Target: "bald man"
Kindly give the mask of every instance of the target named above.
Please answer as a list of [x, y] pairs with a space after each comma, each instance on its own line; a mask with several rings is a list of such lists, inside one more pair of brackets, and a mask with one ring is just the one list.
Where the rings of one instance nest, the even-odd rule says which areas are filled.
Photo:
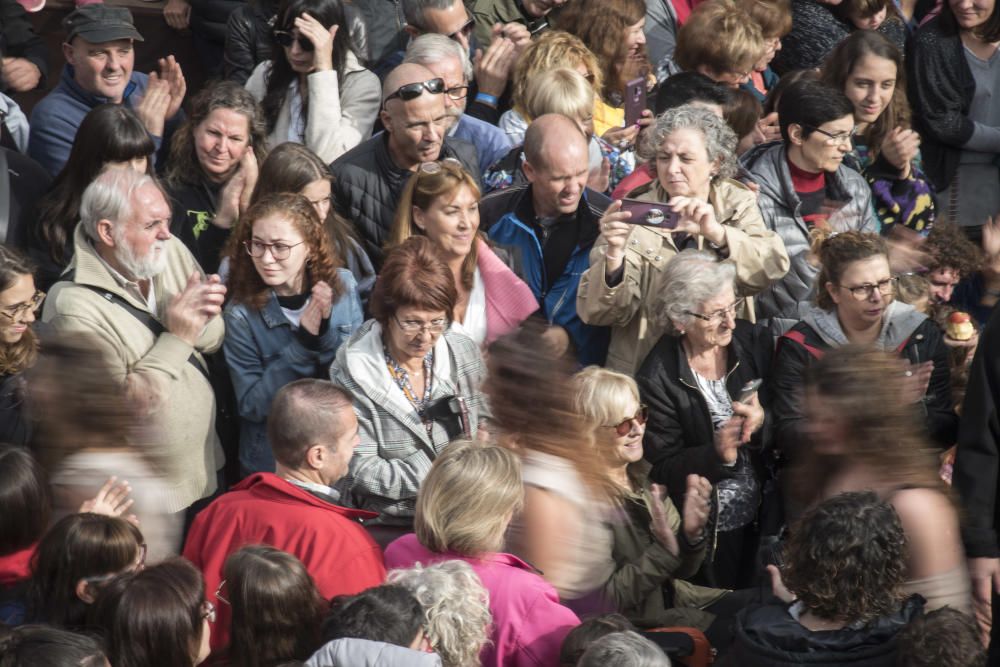
[[589, 266], [588, 254], [599, 234], [598, 220], [611, 202], [607, 197], [586, 187], [589, 172], [588, 141], [575, 121], [559, 114], [546, 114], [533, 121], [525, 134], [523, 171], [529, 183], [492, 193], [480, 201], [480, 227], [487, 230], [491, 240], [511, 251], [517, 273], [533, 290], [543, 313], [551, 323], [565, 328], [576, 350], [579, 361], [584, 365], [604, 363], [609, 337], [608, 328], [585, 325], [576, 313], [576, 295], [580, 276]]
[[341, 156], [329, 166], [334, 177], [332, 195], [335, 208], [355, 225], [366, 251], [377, 269], [382, 263], [382, 247], [390, 229], [399, 196], [412, 174], [423, 163], [449, 158], [457, 159], [478, 182], [480, 171], [477, 154], [473, 145], [460, 139], [446, 136], [449, 121], [444, 98], [445, 83], [422, 65], [409, 63], [396, 68], [387, 75], [383, 87], [381, 119], [385, 130]]

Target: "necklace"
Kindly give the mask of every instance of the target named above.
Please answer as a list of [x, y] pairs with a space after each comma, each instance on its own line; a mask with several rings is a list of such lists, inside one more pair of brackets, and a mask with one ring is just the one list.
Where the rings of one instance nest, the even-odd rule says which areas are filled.
[[[421, 420], [430, 431], [430, 424], [425, 418], [425, 412], [431, 398], [433, 378], [433, 358], [434, 352], [433, 347], [423, 359], [423, 372], [410, 373], [397, 361], [391, 355], [386, 345], [383, 350], [387, 368], [394, 381], [414, 408]], [[411, 374], [415, 376], [425, 375], [426, 379], [422, 396], [417, 396], [412, 387], [410, 379]]]

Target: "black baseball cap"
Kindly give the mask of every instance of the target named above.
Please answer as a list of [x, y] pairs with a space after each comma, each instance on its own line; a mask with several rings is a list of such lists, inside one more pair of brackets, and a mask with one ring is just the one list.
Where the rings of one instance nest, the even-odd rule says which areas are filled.
[[127, 8], [110, 6], [105, 4], [88, 4], [78, 8], [63, 19], [63, 26], [67, 33], [66, 42], [71, 43], [74, 37], [79, 36], [91, 43], [102, 43], [125, 39], [144, 41], [142, 36], [135, 28], [131, 12]]

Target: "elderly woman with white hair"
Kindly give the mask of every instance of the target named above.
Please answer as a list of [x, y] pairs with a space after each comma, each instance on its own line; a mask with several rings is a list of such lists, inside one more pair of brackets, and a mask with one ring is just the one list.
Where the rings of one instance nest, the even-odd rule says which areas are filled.
[[613, 327], [606, 366], [632, 375], [664, 330], [657, 325], [653, 303], [668, 284], [664, 274], [675, 255], [688, 248], [705, 249], [721, 259], [729, 259], [735, 269], [738, 314], [749, 319], [754, 316], [750, 297], [786, 274], [790, 263], [781, 238], [766, 228], [752, 190], [731, 178], [737, 171], [735, 134], [717, 115], [702, 107], [686, 105], [663, 112], [645, 136], [644, 153], [655, 156], [656, 180], [629, 192], [629, 200], [661, 210], [661, 226], [649, 226], [620, 201], [610, 204], [600, 222], [601, 235], [591, 253], [589, 269], [583, 274], [577, 296], [577, 312], [587, 324]]
[[722, 588], [749, 587], [755, 561], [757, 536], [755, 528], [761, 496], [760, 432], [765, 416], [761, 403], [768, 405], [766, 381], [771, 362], [772, 339], [764, 326], [737, 319], [736, 268], [733, 261], [719, 261], [714, 252], [687, 250], [674, 257], [662, 273], [662, 287], [650, 307], [659, 316], [655, 326], [669, 332], [657, 342], [635, 376], [643, 403], [648, 406], [649, 416], [643, 441], [646, 460], [651, 464], [650, 480], [666, 485], [676, 506], [681, 506], [688, 475], [701, 475], [713, 484], [714, 521], [710, 528], [710, 547], [703, 570], [705, 583]]

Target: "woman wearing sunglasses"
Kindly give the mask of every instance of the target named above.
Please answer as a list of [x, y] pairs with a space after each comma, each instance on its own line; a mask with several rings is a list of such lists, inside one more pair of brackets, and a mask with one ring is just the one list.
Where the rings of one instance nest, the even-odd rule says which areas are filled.
[[328, 164], [369, 137], [380, 106], [381, 86], [377, 77], [361, 65], [349, 35], [350, 29], [342, 0], [285, 0], [279, 9], [273, 32], [272, 59], [258, 64], [246, 84], [246, 88], [262, 105], [269, 135], [269, 143], [275, 146], [288, 141], [305, 144]]
[[819, 234], [811, 251], [821, 265], [817, 280], [815, 305], [808, 308], [802, 320], [780, 339], [776, 351], [772, 381], [773, 410], [776, 418], [776, 446], [794, 458], [803, 440], [803, 389], [809, 368], [830, 349], [850, 344], [867, 346], [894, 353], [909, 362], [905, 371], [907, 388], [905, 398], [924, 419], [925, 434], [944, 449], [955, 443], [958, 422], [951, 394], [949, 353], [939, 326], [924, 314], [895, 299], [896, 278], [891, 273], [886, 242], [878, 235], [853, 232], [839, 234]]
[[27, 258], [18, 251], [0, 243], [0, 441], [12, 444], [27, 444], [31, 434], [30, 424], [23, 411], [24, 371], [33, 366], [37, 357], [38, 343], [37, 338], [31, 327], [36, 318], [35, 313], [45, 295], [36, 289], [33, 277], [34, 267]]
[[286, 193], [266, 196], [249, 208], [231, 237], [229, 248], [231, 301], [224, 314], [227, 330], [224, 349], [241, 419], [239, 456], [242, 475], [274, 471], [274, 461], [266, 431], [266, 420], [272, 399], [281, 387], [297, 379], [324, 376], [338, 349], [361, 324], [363, 318], [355, 280], [332, 247], [330, 239], [311, 202], [302, 195]]
[[401, 196], [388, 243], [389, 248], [400, 244], [412, 236], [425, 236], [431, 240], [454, 275], [458, 297], [453, 323], [480, 345], [486, 345], [512, 329], [539, 308], [529, 287], [513, 273], [494, 252], [479, 233], [479, 189], [474, 178], [465, 171], [459, 161], [449, 158], [441, 161], [423, 163], [408, 183]]
[[653, 307], [663, 330], [671, 332], [661, 337], [635, 375], [642, 400], [650, 409], [643, 441], [645, 458], [651, 465], [650, 480], [666, 486], [675, 505], [682, 508], [689, 474], [704, 477], [715, 486], [712, 495], [714, 521], [708, 528], [710, 546], [699, 582], [722, 588], [742, 588], [750, 586], [756, 557], [758, 508], [761, 504], [760, 443], [765, 414], [759, 394], [767, 405], [766, 385], [755, 388], [747, 383], [766, 379], [771, 359], [772, 337], [763, 326], [736, 319], [735, 268], [730, 261], [719, 261], [713, 252], [686, 250], [670, 260], [663, 273], [662, 288]]

